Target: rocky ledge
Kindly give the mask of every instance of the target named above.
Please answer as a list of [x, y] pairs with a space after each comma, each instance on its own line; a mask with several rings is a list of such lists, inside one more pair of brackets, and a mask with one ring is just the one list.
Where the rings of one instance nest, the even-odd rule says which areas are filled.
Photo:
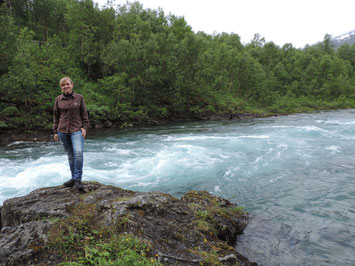
[[60, 186], [37, 189], [26, 196], [6, 200], [1, 208], [0, 265], [21, 265], [30, 264], [55, 265], [64, 262], [73, 262], [91, 265], [116, 262], [120, 259], [126, 260], [125, 265], [135, 265], [138, 256], [144, 258], [146, 263], [154, 265], [257, 265], [241, 255], [235, 248], [236, 236], [241, 233], [247, 224], [247, 214], [238, 206], [220, 197], [214, 196], [207, 192], [191, 191], [177, 199], [168, 194], [135, 192], [93, 182], [85, 182], [85, 192], [79, 192], [74, 189]]

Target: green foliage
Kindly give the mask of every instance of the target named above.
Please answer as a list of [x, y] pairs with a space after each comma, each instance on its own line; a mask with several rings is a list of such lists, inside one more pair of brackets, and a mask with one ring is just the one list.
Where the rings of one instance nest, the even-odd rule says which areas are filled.
[[63, 263], [62, 265], [108, 265], [161, 265], [153, 258], [148, 257], [154, 254], [149, 254], [149, 250], [146, 244], [138, 239], [130, 235], [121, 235], [117, 237], [112, 237], [111, 239], [99, 242], [94, 245], [88, 245], [84, 247], [85, 252], [84, 255], [76, 259], [76, 262], [71, 262]]
[[1, 46], [0, 55], [0, 75], [6, 72], [16, 54], [16, 42], [18, 34], [18, 27], [16, 27], [15, 22], [13, 17], [9, 15], [9, 13], [4, 5], [0, 5], [0, 23], [1, 27], [0, 36], [0, 48]]
[[8, 124], [6, 122], [0, 121], [0, 130], [5, 130], [9, 128]]
[[209, 215], [207, 211], [203, 210], [197, 210], [196, 212], [196, 216], [200, 219], [207, 221], [209, 219]]
[[222, 208], [222, 211], [227, 214], [230, 213], [235, 213], [244, 214], [248, 213], [246, 212], [244, 207], [242, 206], [235, 206], [237, 207], [227, 208]]
[[115, 9], [109, 5], [101, 9], [91, 0], [78, 1], [74, 0], [17, 0], [12, 2], [11, 9], [4, 2], [0, 8], [0, 49], [0, 130], [18, 129], [23, 130], [50, 129], [52, 121], [52, 110], [55, 97], [60, 93], [58, 82], [61, 77], [70, 76], [74, 81], [74, 90], [84, 95], [92, 126], [98, 126], [116, 124], [122, 126], [134, 123], [148, 123], [179, 117], [192, 117], [224, 113], [232, 114], [249, 112], [272, 113], [285, 113], [311, 111], [315, 109], [355, 107], [355, 45], [343, 45], [336, 52], [330, 42], [330, 35], [325, 35], [324, 40], [316, 45], [297, 50], [290, 43], [280, 47], [256, 34], [249, 44], [242, 45], [237, 34], [221, 34], [209, 35], [202, 32], [194, 33], [184, 18], [170, 14], [166, 16], [162, 10], [144, 9], [139, 2], [127, 3]]
[[14, 116], [18, 113], [18, 109], [16, 107], [12, 106], [8, 107], [5, 108], [5, 109], [1, 111], [0, 115], [4, 117], [9, 118]]
[[90, 119], [92, 125], [96, 125], [102, 123], [106, 121], [110, 121], [111, 119], [109, 118], [112, 118], [110, 110], [108, 106], [107, 106], [88, 105], [87, 106], [87, 110], [89, 115], [89, 119]]
[[156, 265], [160, 265], [156, 259], [156, 255], [150, 249], [148, 243], [130, 234], [121, 233], [122, 225], [129, 219], [125, 217], [118, 221], [121, 226], [104, 226], [94, 218], [94, 211], [95, 205], [81, 203], [70, 211], [73, 215], [62, 221], [56, 221], [49, 232], [48, 246], [43, 250], [49, 254], [53, 254], [61, 258], [61, 265]]

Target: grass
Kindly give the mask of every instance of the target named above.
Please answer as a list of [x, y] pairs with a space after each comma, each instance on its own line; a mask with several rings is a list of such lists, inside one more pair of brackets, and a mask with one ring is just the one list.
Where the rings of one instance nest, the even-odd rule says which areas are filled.
[[[102, 225], [94, 216], [94, 204], [81, 204], [70, 211], [72, 215], [64, 220], [56, 222], [52, 227], [49, 233], [48, 243], [44, 249], [47, 254], [53, 254], [60, 259], [60, 265], [154, 265], [161, 265], [158, 260], [158, 256], [149, 246], [149, 242], [140, 239], [133, 235], [121, 232], [129, 217], [123, 217], [116, 225], [108, 226]], [[38, 262], [36, 258], [34, 262]]]
[[160, 265], [160, 264], [155, 257], [146, 244], [132, 235], [127, 234], [125, 235], [114, 236], [109, 239], [103, 239], [84, 246], [84, 254], [78, 257], [73, 261], [65, 262], [60, 265]]

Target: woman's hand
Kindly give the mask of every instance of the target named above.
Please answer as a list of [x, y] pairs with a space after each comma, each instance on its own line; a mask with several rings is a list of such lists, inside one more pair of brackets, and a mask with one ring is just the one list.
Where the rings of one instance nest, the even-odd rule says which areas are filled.
[[85, 138], [86, 134], [86, 130], [83, 128], [81, 128], [83, 138]]
[[54, 134], [54, 140], [57, 141], [58, 141], [59, 137], [58, 139], [58, 134]]

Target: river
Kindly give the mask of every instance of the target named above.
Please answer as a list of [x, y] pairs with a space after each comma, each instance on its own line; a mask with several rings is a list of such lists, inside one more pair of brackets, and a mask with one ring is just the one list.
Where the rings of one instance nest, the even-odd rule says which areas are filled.
[[[135, 129], [95, 131], [89, 131], [85, 144], [83, 181], [97, 181], [131, 190], [167, 192], [178, 198], [188, 190], [205, 190], [245, 207], [253, 218], [237, 242], [237, 248], [242, 254], [261, 265], [355, 265], [355, 109], [351, 109], [236, 121], [238, 120], [181, 123]], [[69, 168], [61, 144], [53, 142], [15, 142], [0, 148], [0, 206], [7, 198], [25, 195], [36, 188], [59, 185], [68, 179]]]

